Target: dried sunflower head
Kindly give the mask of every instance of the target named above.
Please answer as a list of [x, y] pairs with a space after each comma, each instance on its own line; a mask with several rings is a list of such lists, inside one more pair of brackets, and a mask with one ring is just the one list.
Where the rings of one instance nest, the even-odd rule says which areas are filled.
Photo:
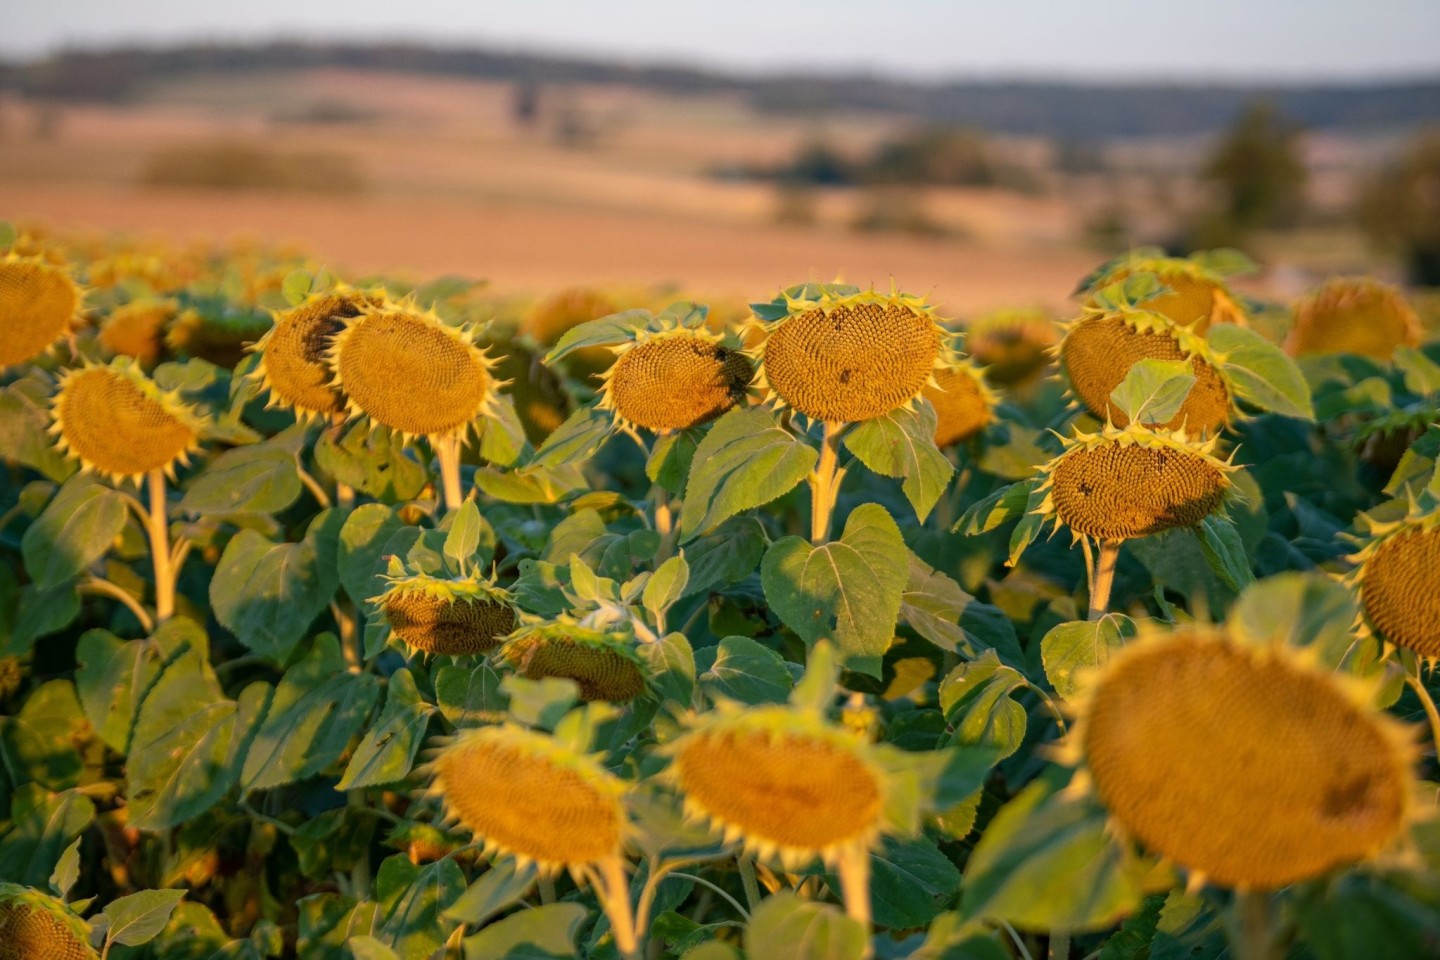
[[[1081, 293], [1091, 294], [1106, 286], [1140, 274], [1153, 274], [1164, 289], [1145, 302], [1146, 309], [1164, 316], [1178, 326], [1187, 327], [1202, 337], [1214, 323], [1248, 324], [1247, 317], [1236, 296], [1226, 283], [1226, 275], [1212, 263], [1214, 254], [1204, 253], [1188, 258], [1166, 256], [1153, 248], [1142, 248], [1108, 263], [1082, 285]], [[1233, 266], [1240, 271], [1253, 269], [1253, 265], [1229, 250], [1224, 259], [1236, 261]]]
[[944, 447], [964, 441], [976, 435], [995, 420], [995, 408], [1000, 398], [987, 385], [984, 372], [970, 362], [961, 362], [935, 371], [935, 385], [927, 385], [921, 394], [934, 405], [938, 417], [934, 440], [937, 446]]
[[500, 645], [502, 639], [515, 629], [517, 621], [516, 609], [508, 592], [487, 580], [474, 576], [457, 579], [436, 577], [421, 573], [390, 576], [387, 591], [367, 601], [377, 605], [381, 616], [394, 635], [411, 649], [431, 654], [460, 656], [484, 653]]
[[1183, 429], [1192, 433], [1214, 433], [1228, 423], [1232, 415], [1232, 394], [1221, 374], [1221, 359], [1212, 352], [1203, 338], [1150, 309], [1148, 300], [1144, 309], [1089, 309], [1078, 319], [1066, 325], [1059, 352], [1061, 366], [1076, 397], [1096, 416], [1122, 426], [1129, 424], [1127, 413], [1111, 404], [1110, 397], [1138, 360], [1188, 360], [1196, 380], [1180, 409], [1169, 422], [1157, 426], [1166, 429]]
[[1414, 346], [1419, 343], [1421, 330], [1418, 316], [1398, 290], [1368, 277], [1331, 279], [1294, 306], [1294, 321], [1285, 343], [1285, 350], [1293, 356], [1348, 352], [1388, 360], [1398, 346]]
[[491, 372], [494, 362], [475, 344], [475, 329], [450, 326], [431, 311], [422, 311], [412, 303], [362, 304], [358, 315], [345, 321], [345, 327], [333, 337], [326, 361], [335, 374], [333, 386], [346, 394], [349, 412], [406, 437], [465, 437], [476, 420], [490, 414], [498, 385]]
[[165, 330], [178, 313], [178, 303], [172, 299], [138, 299], [115, 308], [102, 324], [98, 336], [99, 343], [112, 355], [133, 357], [143, 365], [152, 365], [159, 360], [165, 349]]
[[659, 329], [636, 330], [635, 338], [613, 347], [618, 357], [603, 375], [601, 409], [613, 410], [617, 420], [655, 432], [683, 429], [708, 423], [743, 402], [755, 369], [733, 341], [705, 329], [666, 324]]
[[1404, 514], [1393, 519], [1362, 515], [1362, 525], [1367, 535], [1360, 542], [1360, 549], [1350, 558], [1356, 565], [1347, 579], [1358, 594], [1363, 619], [1361, 625], [1391, 644], [1412, 650], [1424, 658], [1440, 659], [1440, 508], [1427, 498], [1424, 503], [1411, 503]]
[[623, 803], [625, 784], [592, 758], [550, 736], [509, 724], [469, 729], [441, 748], [429, 766], [434, 778], [431, 792], [442, 798], [447, 814], [482, 841], [488, 851], [515, 858], [521, 866], [532, 864], [546, 874], [568, 869], [573, 872], [619, 855], [629, 826]]
[[1123, 540], [1147, 536], [1175, 528], [1195, 526], [1220, 509], [1231, 486], [1228, 474], [1237, 468], [1212, 456], [1216, 440], [1203, 443], [1189, 440], [1182, 432], [1170, 433], [1132, 425], [1122, 430], [1108, 425], [1096, 434], [1080, 434], [1066, 441], [1066, 450], [1041, 468], [1038, 490], [1045, 497], [1035, 512], [1069, 528], [1074, 536], [1099, 540]]
[[972, 359], [983, 367], [988, 381], [1003, 388], [1028, 382], [1039, 376], [1053, 360], [1053, 349], [1060, 339], [1060, 327], [1046, 311], [1035, 309], [1012, 309], [998, 311], [975, 319], [965, 326], [965, 349]]
[[924, 298], [893, 292], [888, 295], [845, 286], [810, 284], [785, 290], [772, 304], [755, 305], [767, 333], [760, 347], [760, 376], [768, 398], [782, 406], [789, 406], [813, 420], [837, 423], [870, 420], [911, 404], [934, 379], [935, 372], [953, 361], [947, 333]]
[[253, 374], [270, 393], [269, 405], [292, 409], [300, 419], [332, 417], [346, 410], [345, 394], [331, 383], [333, 376], [325, 361], [334, 335], [344, 328], [346, 320], [358, 316], [362, 307], [379, 305], [382, 301], [378, 295], [340, 288], [334, 292], [314, 294], [292, 309], [274, 312], [274, 324], [250, 350], [259, 354], [259, 361]]
[[189, 453], [198, 448], [205, 420], [180, 400], [178, 391], [164, 392], [142, 372], [136, 360], [119, 357], [106, 366], [90, 364], [64, 373], [53, 403], [51, 433], [58, 435], [58, 446], [80, 461], [83, 469], [118, 479], [143, 476], [158, 468], [173, 477], [175, 464], [185, 461]]
[[1395, 840], [1406, 826], [1412, 801], [1414, 748], [1408, 731], [1373, 705], [1374, 688], [1324, 670], [1304, 654], [1282, 645], [1263, 647], [1236, 644], [1218, 627], [1193, 626], [1136, 640], [1113, 657], [1095, 678], [1080, 707], [1074, 742], [1098, 796], [1123, 832], [1203, 879], [1242, 890], [1278, 888], [1375, 855]]
[[78, 319], [83, 301], [83, 293], [63, 267], [49, 262], [43, 257], [23, 257], [12, 253], [0, 259], [0, 369], [34, 360], [53, 343], [67, 334]]
[[644, 694], [649, 682], [646, 667], [635, 650], [635, 642], [628, 634], [592, 629], [566, 617], [552, 621], [524, 626], [506, 639], [498, 655], [522, 676], [533, 680], [551, 677], [570, 679], [578, 684], [581, 698], [586, 701], [626, 702]]
[[94, 960], [97, 956], [88, 939], [89, 926], [59, 900], [27, 887], [0, 881], [0, 960]]

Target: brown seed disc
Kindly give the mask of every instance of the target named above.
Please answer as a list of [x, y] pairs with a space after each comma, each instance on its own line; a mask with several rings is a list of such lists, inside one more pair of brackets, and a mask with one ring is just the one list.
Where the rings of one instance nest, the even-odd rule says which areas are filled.
[[419, 591], [411, 593], [397, 593], [381, 603], [383, 616], [395, 635], [410, 647], [430, 653], [457, 656], [480, 653], [498, 646], [501, 639], [516, 628], [515, 610], [504, 604], [478, 599], [442, 599]]
[[1366, 614], [1382, 638], [1428, 657], [1440, 657], [1440, 528], [1399, 533], [1385, 540], [1364, 565], [1360, 594]]
[[[1102, 419], [1108, 414], [1113, 425], [1122, 427], [1128, 424], [1128, 416], [1110, 401], [1110, 395], [1121, 383], [1134, 363], [1143, 359], [1179, 360], [1187, 357], [1175, 337], [1165, 333], [1136, 332], [1121, 317], [1088, 318], [1072, 328], [1062, 344], [1061, 360], [1075, 393], [1091, 412]], [[1196, 380], [1181, 408], [1171, 420], [1158, 426], [1164, 429], [1184, 429], [1193, 434], [1214, 432], [1228, 422], [1231, 410], [1230, 397], [1217, 371], [1197, 355], [1189, 360]]]
[[0, 367], [28, 362], [41, 354], [47, 347], [66, 333], [80, 303], [78, 290], [62, 269], [40, 262], [20, 260], [0, 262]]
[[1342, 694], [1331, 677], [1190, 633], [1117, 659], [1099, 683], [1085, 721], [1083, 746], [1099, 797], [1125, 829], [1151, 849], [1223, 886], [1273, 889], [1315, 876], [1336, 866], [1367, 858], [1390, 841], [1402, 827], [1409, 783], [1403, 755], [1377, 723]]
[[817, 852], [852, 841], [869, 839], [878, 829], [882, 814], [882, 791], [874, 773], [855, 753], [839, 744], [801, 733], [763, 730], [726, 730], [722, 728], [692, 734], [675, 759], [677, 782], [690, 801], [720, 823], [740, 830], [749, 842]]
[[900, 407], [918, 395], [933, 372], [942, 339], [931, 316], [900, 304], [861, 303], [824, 310], [817, 308], [787, 318], [770, 333], [764, 345], [765, 375], [772, 390], [791, 407], [811, 418], [831, 422], [858, 422], [882, 416]]
[[1097, 539], [1126, 539], [1146, 536], [1174, 528], [1196, 526], [1219, 507], [1228, 484], [1221, 470], [1201, 456], [1169, 447], [1151, 447], [1110, 442], [1091, 448], [1078, 448], [1063, 456], [1054, 466], [1052, 496], [1058, 519], [1072, 531]]
[[0, 902], [0, 960], [91, 960], [95, 955], [87, 943], [83, 940], [60, 918], [38, 905], [15, 900]]
[[626, 420], [652, 431], [688, 428], [712, 421], [743, 400], [754, 370], [744, 354], [694, 335], [675, 334], [654, 339], [627, 350], [613, 365], [609, 383], [609, 393], [617, 413]]
[[106, 474], [125, 476], [140, 475], [169, 466], [192, 446], [196, 438], [195, 431], [125, 376], [111, 369], [101, 367], [77, 371], [70, 376], [58, 397], [56, 413], [64, 440], [83, 463]]
[[401, 433], [426, 436], [441, 435], [466, 427], [479, 413], [493, 384], [482, 360], [458, 336], [405, 312], [385, 312], [367, 315], [353, 322], [343, 341], [336, 362], [342, 385], [352, 402], [374, 421]]
[[277, 315], [274, 328], [265, 344], [262, 363], [269, 388], [287, 405], [298, 410], [324, 415], [339, 414], [346, 408], [344, 392], [331, 385], [332, 375], [325, 361], [333, 336], [344, 328], [344, 320], [358, 316], [360, 304], [376, 304], [376, 298], [350, 294], [337, 294], [319, 297]]
[[615, 796], [593, 782], [583, 771], [564, 766], [544, 753], [507, 740], [504, 730], [497, 736], [467, 736], [444, 750], [434, 763], [444, 800], [460, 822], [478, 838], [495, 844], [506, 852], [546, 864], [575, 865], [594, 863], [620, 851], [623, 815]]
[[937, 446], [943, 447], [964, 441], [977, 434], [994, 420], [993, 412], [974, 375], [968, 372], [946, 368], [936, 372], [935, 377], [939, 387], [927, 385], [922, 394], [934, 405], [937, 416], [937, 425], [934, 439]]
[[571, 679], [577, 683], [583, 701], [626, 702], [645, 692], [646, 678], [639, 664], [600, 641], [593, 641], [552, 633], [531, 633], [510, 642], [504, 650], [505, 659], [524, 677], [531, 680], [552, 677]]

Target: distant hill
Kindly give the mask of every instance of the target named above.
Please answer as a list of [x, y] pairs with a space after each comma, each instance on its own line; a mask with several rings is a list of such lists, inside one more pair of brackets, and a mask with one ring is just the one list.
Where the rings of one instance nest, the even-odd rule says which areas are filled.
[[43, 60], [0, 65], [0, 86], [39, 96], [66, 100], [125, 101], [148, 80], [200, 73], [330, 67], [433, 74], [541, 84], [601, 83], [622, 84], [684, 95], [725, 92], [743, 95], [759, 109], [784, 113], [848, 110], [902, 113], [930, 122], [971, 126], [990, 131], [1080, 140], [1207, 134], [1227, 126], [1246, 104], [1260, 98], [1271, 101], [1289, 118], [1307, 127], [1358, 131], [1401, 130], [1440, 122], [1440, 77], [1410, 81], [1289, 85], [1091, 83], [1044, 81], [966, 81], [926, 84], [873, 76], [778, 75], [754, 77], [676, 66], [652, 66], [483, 49], [439, 48], [415, 44], [275, 43], [262, 44], [188, 45], [161, 48], [123, 47], [58, 53]]

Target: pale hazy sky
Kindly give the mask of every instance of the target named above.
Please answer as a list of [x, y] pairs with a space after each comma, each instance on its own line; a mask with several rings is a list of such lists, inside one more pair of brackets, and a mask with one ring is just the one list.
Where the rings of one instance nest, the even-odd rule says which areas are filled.
[[613, 0], [389, 0], [383, 4], [347, 0], [0, 0], [0, 57], [33, 56], [67, 44], [93, 46], [125, 42], [294, 38], [418, 39], [754, 70], [824, 71], [866, 69], [921, 78], [984, 76], [1061, 76], [1143, 78], [1293, 79], [1387, 77], [1440, 73], [1440, 0], [863, 0]]

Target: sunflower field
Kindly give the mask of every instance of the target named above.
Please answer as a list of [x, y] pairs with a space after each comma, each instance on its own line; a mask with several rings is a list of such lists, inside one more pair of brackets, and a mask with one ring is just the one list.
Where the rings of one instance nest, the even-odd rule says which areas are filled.
[[1139, 249], [1080, 279], [1070, 317], [1023, 308], [952, 321], [918, 295], [811, 282], [714, 310], [675, 291], [566, 290], [534, 303], [504, 298], [460, 278], [337, 277], [300, 253], [266, 245], [189, 246], [0, 228], [0, 960], [611, 958], [1019, 960], [1327, 960], [1440, 957], [1440, 868], [1434, 663], [1440, 652], [1440, 352], [1402, 292], [1367, 278], [1334, 278], [1292, 305], [1252, 300], [1230, 284], [1250, 263], [1229, 249], [1179, 258]]

